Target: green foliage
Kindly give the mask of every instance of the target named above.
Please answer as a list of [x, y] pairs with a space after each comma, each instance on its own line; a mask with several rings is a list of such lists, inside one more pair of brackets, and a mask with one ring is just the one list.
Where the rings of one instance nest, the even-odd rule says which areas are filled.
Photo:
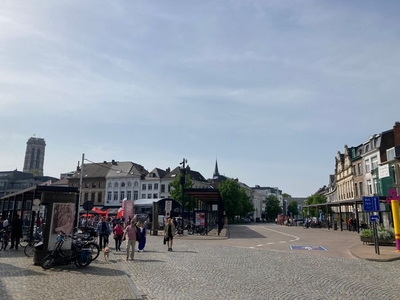
[[247, 215], [249, 213], [254, 211], [255, 209], [253, 204], [250, 198], [246, 193], [244, 189], [245, 188], [240, 188], [239, 192], [240, 194], [241, 210], [242, 211], [238, 213], [238, 215], [243, 216]]
[[[171, 188], [170, 193], [170, 197], [180, 203], [182, 203], [182, 188], [180, 180], [180, 176], [177, 176], [169, 185]], [[185, 188], [192, 188], [193, 184], [193, 182], [188, 173], [185, 177], [186, 177]], [[186, 209], [189, 203], [189, 196], [185, 194], [185, 207]]]
[[373, 236], [373, 230], [371, 229], [363, 229], [360, 233], [360, 237], [368, 238], [372, 238]]
[[254, 211], [254, 208], [249, 197], [246, 194], [244, 189], [240, 187], [236, 181], [232, 179], [228, 179], [228, 180], [221, 182], [219, 186], [219, 190], [224, 203], [225, 212], [229, 220], [233, 220], [235, 216], [239, 215], [240, 216], [244, 216], [248, 213]]
[[[320, 204], [328, 202], [326, 196], [318, 194], [315, 194], [308, 197], [305, 202], [305, 205]], [[303, 213], [304, 215], [308, 215], [312, 217], [317, 217], [318, 215], [318, 208], [314, 207], [309, 207], [311, 208], [305, 208], [303, 209]], [[321, 207], [324, 213], [329, 213], [325, 211], [324, 212], [325, 208], [323, 207]]]
[[265, 203], [266, 203], [265, 212], [266, 216], [268, 220], [274, 220], [277, 216], [278, 214], [282, 213], [282, 208], [280, 207], [280, 203], [278, 199], [275, 195], [269, 195], [266, 200]]
[[[379, 240], [386, 240], [390, 241], [394, 240], [395, 235], [394, 233], [394, 229], [392, 228], [378, 227], [377, 230], [377, 235]], [[369, 238], [373, 238], [373, 230], [371, 229], [363, 229], [360, 233], [360, 237]]]
[[298, 203], [294, 200], [292, 200], [288, 205], [287, 212], [288, 210], [288, 215], [290, 215], [295, 216], [299, 214], [298, 205]]

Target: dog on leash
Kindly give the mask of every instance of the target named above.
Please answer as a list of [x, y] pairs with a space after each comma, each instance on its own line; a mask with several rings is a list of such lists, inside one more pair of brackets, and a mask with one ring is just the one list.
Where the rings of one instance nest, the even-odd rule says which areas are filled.
[[109, 247], [106, 246], [103, 250], [104, 256], [105, 261], [109, 261], [109, 255], [110, 251]]

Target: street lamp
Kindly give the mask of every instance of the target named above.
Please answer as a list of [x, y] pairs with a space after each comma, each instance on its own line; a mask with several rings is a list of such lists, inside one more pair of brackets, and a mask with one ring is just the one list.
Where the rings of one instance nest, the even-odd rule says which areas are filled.
[[181, 221], [182, 231], [184, 227], [184, 221], [183, 223], [184, 217], [184, 191], [186, 180], [186, 176], [185, 178], [186, 172], [185, 165], [187, 162], [188, 161], [184, 158], [183, 157], [183, 161], [179, 164], [182, 165], [181, 172], [181, 176], [180, 180], [182, 193], [181, 198]]

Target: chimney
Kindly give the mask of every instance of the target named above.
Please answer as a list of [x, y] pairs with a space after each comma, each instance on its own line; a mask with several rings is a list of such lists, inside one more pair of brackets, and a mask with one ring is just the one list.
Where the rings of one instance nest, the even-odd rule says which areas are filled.
[[396, 121], [394, 126], [393, 129], [394, 141], [394, 145], [396, 146], [400, 146], [400, 122]]

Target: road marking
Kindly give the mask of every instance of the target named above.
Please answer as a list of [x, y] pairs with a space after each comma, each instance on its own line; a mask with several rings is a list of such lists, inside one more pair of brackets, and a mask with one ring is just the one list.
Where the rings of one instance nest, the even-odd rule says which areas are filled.
[[[289, 242], [294, 242], [299, 240], [301, 239], [297, 236], [290, 234], [289, 234], [272, 229], [262, 226], [260, 226], [261, 228], [266, 229], [273, 232], [284, 235], [285, 236], [294, 238], [288, 241], [271, 242], [264, 244], [266, 245], [273, 245], [279, 243], [279, 244], [283, 244]], [[259, 244], [259, 245], [249, 247], [247, 248], [253, 249], [256, 247], [261, 247], [265, 245], [263, 244]], [[248, 227], [247, 228], [247, 229], [252, 230], [254, 230]]]
[[327, 249], [321, 246], [299, 246], [291, 245], [289, 246], [291, 250], [306, 250], [310, 251], [315, 250], [320, 250], [327, 251]]
[[269, 227], [259, 226], [270, 231], [280, 234], [290, 237], [294, 238], [295, 239], [290, 241], [297, 241], [301, 239], [297, 236], [290, 234], [289, 234], [282, 232], [272, 229], [268, 228]]

